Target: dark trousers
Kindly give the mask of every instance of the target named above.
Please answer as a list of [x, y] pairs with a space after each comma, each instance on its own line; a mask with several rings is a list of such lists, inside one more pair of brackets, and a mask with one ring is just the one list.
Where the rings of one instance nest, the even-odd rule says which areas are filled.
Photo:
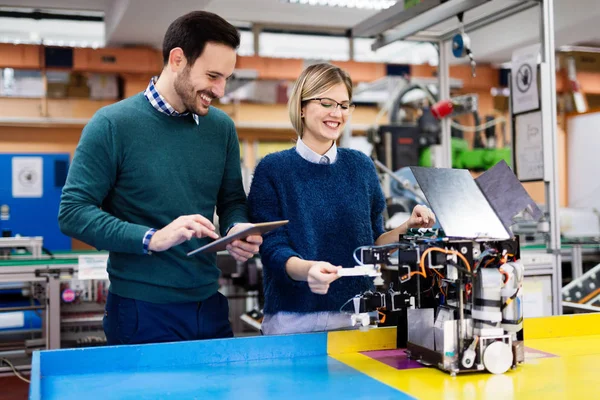
[[157, 304], [123, 297], [109, 292], [103, 320], [103, 326], [108, 345], [137, 344], [182, 341], [233, 337], [232, 331], [229, 319], [229, 310], [227, 298], [219, 292], [201, 302], [178, 303], [168, 304]]

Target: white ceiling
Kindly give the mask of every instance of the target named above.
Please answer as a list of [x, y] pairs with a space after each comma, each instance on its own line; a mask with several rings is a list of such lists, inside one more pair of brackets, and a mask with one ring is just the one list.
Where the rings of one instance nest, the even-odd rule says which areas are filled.
[[[0, 0], [0, 6], [27, 7], [50, 9], [56, 8], [68, 10], [92, 10], [105, 12], [104, 36], [107, 45], [150, 45], [160, 49], [163, 35], [168, 25], [177, 17], [191, 10], [202, 9], [214, 12], [235, 23], [242, 24], [261, 24], [267, 26], [301, 26], [319, 29], [348, 29], [377, 12], [373, 10], [356, 9], [283, 3], [279, 0], [178, 0], [167, 3], [163, 0]], [[509, 61], [513, 49], [539, 41], [539, 10], [535, 8], [471, 33], [472, 49], [477, 61], [499, 63]], [[598, 36], [596, 27], [600, 24], [600, 8], [597, 0], [576, 0], [577, 8], [571, 0], [555, 0], [555, 41], [558, 46], [594, 41]], [[71, 32], [75, 35], [89, 36], [89, 32]], [[493, 3], [505, 3], [517, 0], [494, 0]], [[0, 24], [0, 39], [4, 29], [8, 29], [5, 24]], [[31, 29], [24, 22], [21, 29]], [[411, 51], [404, 46], [397, 51]], [[68, 24], [64, 24], [65, 30], [69, 29]], [[464, 19], [468, 23], [469, 14]]]

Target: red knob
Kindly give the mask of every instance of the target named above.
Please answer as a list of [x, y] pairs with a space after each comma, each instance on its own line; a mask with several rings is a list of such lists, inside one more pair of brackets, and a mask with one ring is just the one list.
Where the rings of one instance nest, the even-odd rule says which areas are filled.
[[452, 113], [453, 109], [453, 104], [451, 100], [442, 100], [437, 103], [431, 107], [432, 114], [433, 114], [435, 118], [440, 119], [444, 118]]

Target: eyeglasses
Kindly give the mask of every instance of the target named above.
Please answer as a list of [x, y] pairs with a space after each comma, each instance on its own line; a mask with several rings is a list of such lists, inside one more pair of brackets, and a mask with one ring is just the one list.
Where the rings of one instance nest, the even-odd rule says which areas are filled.
[[322, 107], [326, 109], [331, 109], [332, 112], [336, 110], [339, 105], [340, 110], [342, 114], [350, 114], [355, 108], [355, 104], [347, 102], [339, 103], [333, 99], [327, 98], [312, 98], [304, 100], [304, 102], [315, 101], [319, 101]]

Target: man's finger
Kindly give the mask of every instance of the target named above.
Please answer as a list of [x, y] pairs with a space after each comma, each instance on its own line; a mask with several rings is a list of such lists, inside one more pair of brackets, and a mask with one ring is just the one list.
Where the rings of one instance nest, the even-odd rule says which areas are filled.
[[192, 230], [195, 232], [195, 236], [199, 238], [207, 236], [217, 240], [218, 236], [214, 231], [207, 227], [193, 220], [188, 220], [186, 224], [187, 228]]
[[178, 238], [177, 242], [181, 239], [190, 240], [194, 235], [194, 230], [190, 229], [186, 227], [181, 227], [176, 230], [176, 234]]
[[205, 217], [199, 214], [195, 214], [190, 216], [192, 220], [200, 224], [205, 226], [211, 230], [215, 230], [216, 229], [212, 222]]
[[218, 239], [219, 237], [219, 235], [213, 230], [208, 229], [210, 228], [203, 227], [201, 231], [204, 234], [201, 237], [205, 236], [210, 237], [214, 239]]

